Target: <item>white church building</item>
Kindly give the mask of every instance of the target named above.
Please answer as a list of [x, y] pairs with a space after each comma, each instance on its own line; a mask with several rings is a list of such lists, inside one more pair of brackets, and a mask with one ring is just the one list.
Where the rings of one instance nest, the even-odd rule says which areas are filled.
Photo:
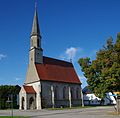
[[37, 10], [37, 8], [35, 8], [35, 12], [33, 22], [32, 31], [30, 37], [30, 43], [29, 58], [29, 62], [27, 71], [26, 78], [25, 82], [20, 91], [19, 96], [19, 105], [20, 103], [19, 109], [27, 110], [28, 109], [41, 109], [47, 107], [53, 107], [51, 108], [58, 107], [65, 107], [80, 106], [81, 104], [81, 83], [74, 68], [72, 63], [44, 56], [43, 55], [43, 50], [41, 46], [41, 35], [39, 25]]

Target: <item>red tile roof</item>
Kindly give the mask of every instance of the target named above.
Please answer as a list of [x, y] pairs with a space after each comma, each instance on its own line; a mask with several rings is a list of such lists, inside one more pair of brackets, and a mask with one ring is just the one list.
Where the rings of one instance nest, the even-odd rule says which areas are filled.
[[35, 94], [36, 93], [33, 87], [31, 86], [23, 86], [25, 91], [27, 92], [25, 93], [31, 94]]
[[41, 80], [52, 81], [61, 82], [76, 83], [81, 84], [81, 83], [78, 77], [72, 64], [73, 63], [68, 62], [55, 59], [47, 57], [43, 57], [43, 64], [37, 64], [36, 62], [35, 66], [36, 64], [36, 69], [38, 73], [38, 75], [40, 79]]

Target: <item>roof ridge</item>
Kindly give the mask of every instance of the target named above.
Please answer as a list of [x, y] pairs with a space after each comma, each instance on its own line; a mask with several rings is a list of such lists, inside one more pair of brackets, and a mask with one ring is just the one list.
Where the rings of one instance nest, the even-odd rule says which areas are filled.
[[68, 61], [55, 58], [44, 56], [42, 57], [44, 58], [53, 59], [54, 60], [63, 62], [68, 63], [73, 65], [72, 62], [70, 62]]

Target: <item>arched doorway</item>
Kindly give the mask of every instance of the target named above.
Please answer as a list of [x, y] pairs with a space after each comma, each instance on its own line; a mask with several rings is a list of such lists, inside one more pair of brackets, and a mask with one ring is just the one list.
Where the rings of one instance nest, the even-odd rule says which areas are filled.
[[22, 102], [21, 105], [22, 103], [21, 108], [22, 109], [24, 110], [25, 100], [23, 96], [21, 102]]
[[35, 108], [34, 99], [33, 97], [30, 97], [29, 102], [29, 107], [30, 109], [34, 109]]

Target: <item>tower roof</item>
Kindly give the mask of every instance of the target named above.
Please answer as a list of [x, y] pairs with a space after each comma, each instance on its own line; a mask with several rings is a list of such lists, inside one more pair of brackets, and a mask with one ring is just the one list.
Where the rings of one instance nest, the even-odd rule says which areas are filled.
[[36, 35], [40, 35], [40, 32], [38, 19], [37, 8], [35, 6], [35, 11], [34, 16], [32, 29], [31, 36]]

